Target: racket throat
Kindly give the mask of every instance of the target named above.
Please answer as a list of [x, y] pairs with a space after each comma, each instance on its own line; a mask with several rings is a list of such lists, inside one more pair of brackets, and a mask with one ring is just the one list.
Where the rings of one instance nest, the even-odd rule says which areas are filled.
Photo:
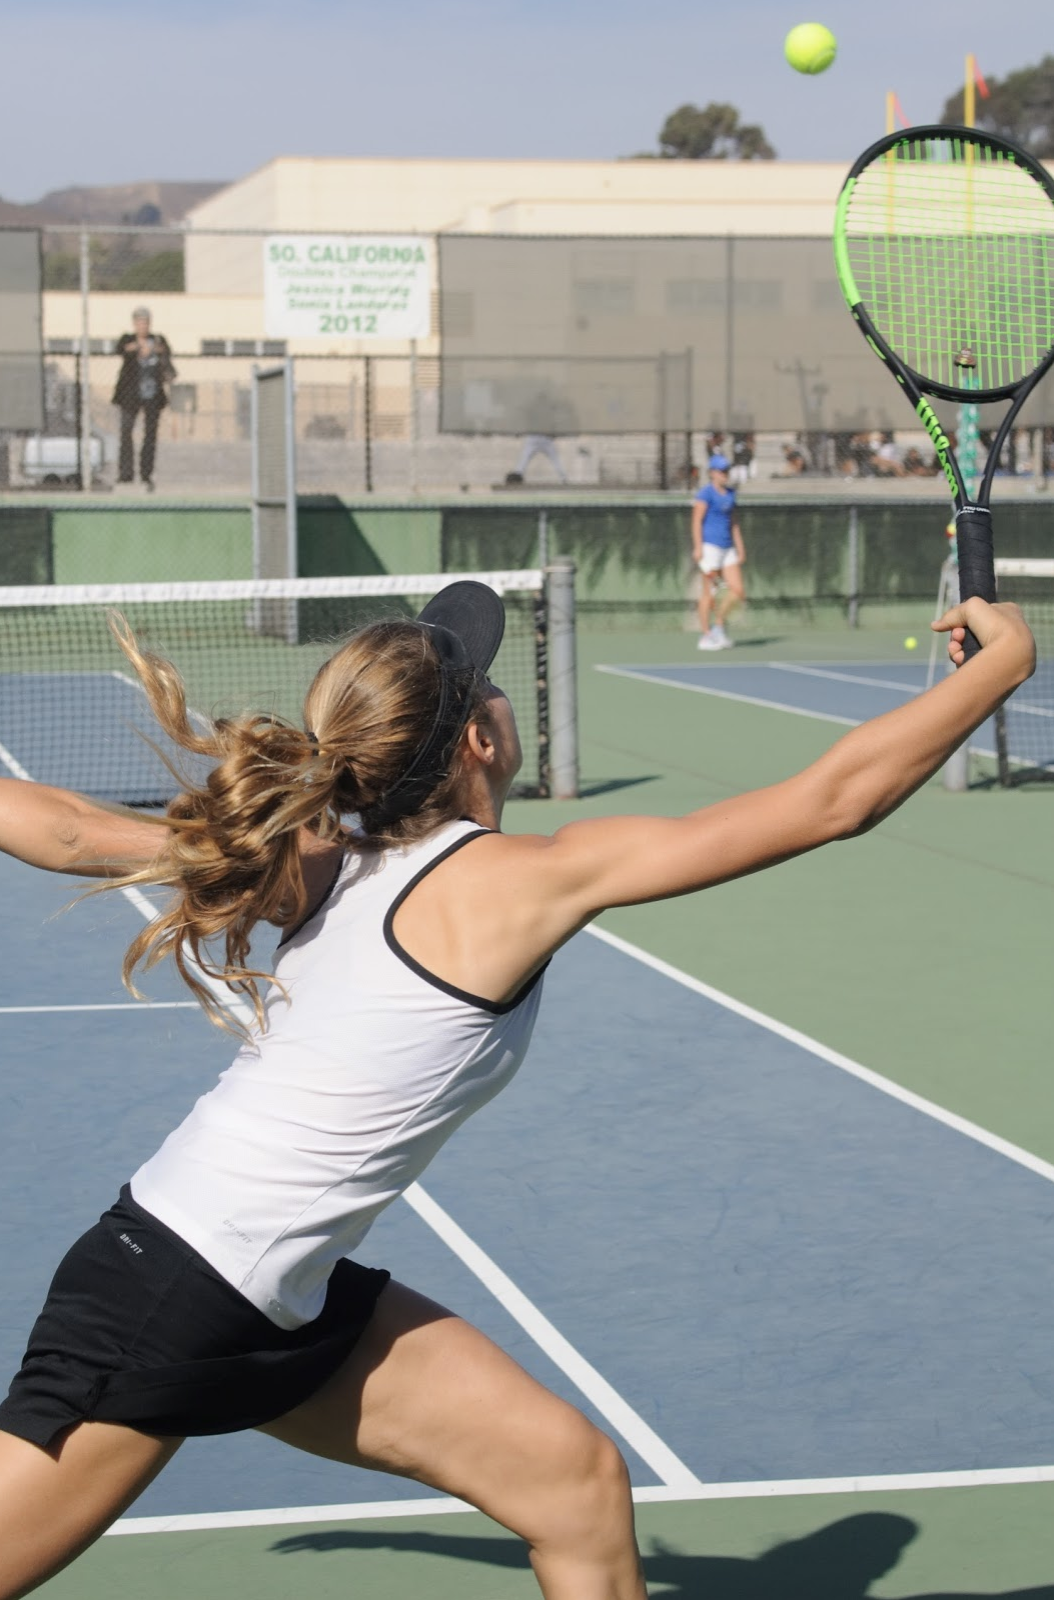
[[961, 505], [966, 498], [964, 485], [956, 468], [951, 444], [936, 413], [926, 396], [920, 396], [914, 407], [932, 442], [938, 463], [945, 476], [957, 504]]

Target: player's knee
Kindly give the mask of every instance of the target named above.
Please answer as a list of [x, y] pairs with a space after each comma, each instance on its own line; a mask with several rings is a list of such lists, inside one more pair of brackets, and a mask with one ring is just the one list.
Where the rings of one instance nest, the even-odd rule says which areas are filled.
[[553, 1476], [560, 1507], [559, 1522], [577, 1539], [599, 1535], [603, 1529], [619, 1522], [630, 1502], [628, 1470], [619, 1449], [609, 1437], [584, 1418], [578, 1418], [580, 1424], [565, 1441], [559, 1472]]

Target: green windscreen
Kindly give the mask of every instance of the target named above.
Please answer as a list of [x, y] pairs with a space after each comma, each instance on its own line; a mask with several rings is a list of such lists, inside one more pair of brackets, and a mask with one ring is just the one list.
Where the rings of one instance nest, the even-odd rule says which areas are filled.
[[1014, 385], [1034, 369], [1054, 343], [1054, 205], [1041, 183], [1026, 168], [978, 135], [975, 141], [959, 137], [907, 139], [874, 159], [857, 177], [839, 210], [839, 251], [855, 282], [860, 300], [882, 337], [905, 364], [932, 382], [975, 393]]

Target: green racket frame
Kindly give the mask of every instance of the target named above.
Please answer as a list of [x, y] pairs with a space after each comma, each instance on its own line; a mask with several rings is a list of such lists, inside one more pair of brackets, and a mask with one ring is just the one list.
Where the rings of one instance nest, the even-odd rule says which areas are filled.
[[[993, 477], [1003, 446], [1025, 402], [1054, 363], [1054, 342], [1034, 368], [1017, 381], [992, 387], [946, 384], [912, 368], [901, 359], [880, 332], [859, 293], [850, 259], [847, 225], [853, 192], [863, 171], [903, 146], [931, 140], [963, 143], [1004, 158], [1037, 182], [1054, 208], [1054, 180], [1036, 160], [1008, 141], [979, 130], [953, 126], [923, 125], [891, 134], [873, 143], [854, 163], [846, 177], [837, 204], [834, 233], [835, 263], [840, 285], [853, 318], [876, 355], [885, 363], [904, 391], [931, 440], [954, 501], [961, 598], [977, 596], [993, 602], [996, 593], [990, 500]], [[927, 396], [966, 403], [1012, 402], [995, 435], [976, 494], [971, 500], [952, 444]], [[968, 635], [967, 654], [975, 653], [977, 643]]]

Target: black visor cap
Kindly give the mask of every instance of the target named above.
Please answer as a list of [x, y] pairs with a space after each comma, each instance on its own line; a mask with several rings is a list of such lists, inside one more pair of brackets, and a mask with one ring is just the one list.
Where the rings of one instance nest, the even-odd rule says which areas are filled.
[[[438, 630], [442, 629], [458, 641], [465, 655], [457, 664], [470, 667], [486, 675], [499, 649], [505, 629], [505, 609], [501, 597], [487, 585], [474, 580], [459, 580], [450, 584], [431, 599], [418, 616], [418, 621]], [[456, 657], [461, 651], [440, 651], [441, 656]]]

